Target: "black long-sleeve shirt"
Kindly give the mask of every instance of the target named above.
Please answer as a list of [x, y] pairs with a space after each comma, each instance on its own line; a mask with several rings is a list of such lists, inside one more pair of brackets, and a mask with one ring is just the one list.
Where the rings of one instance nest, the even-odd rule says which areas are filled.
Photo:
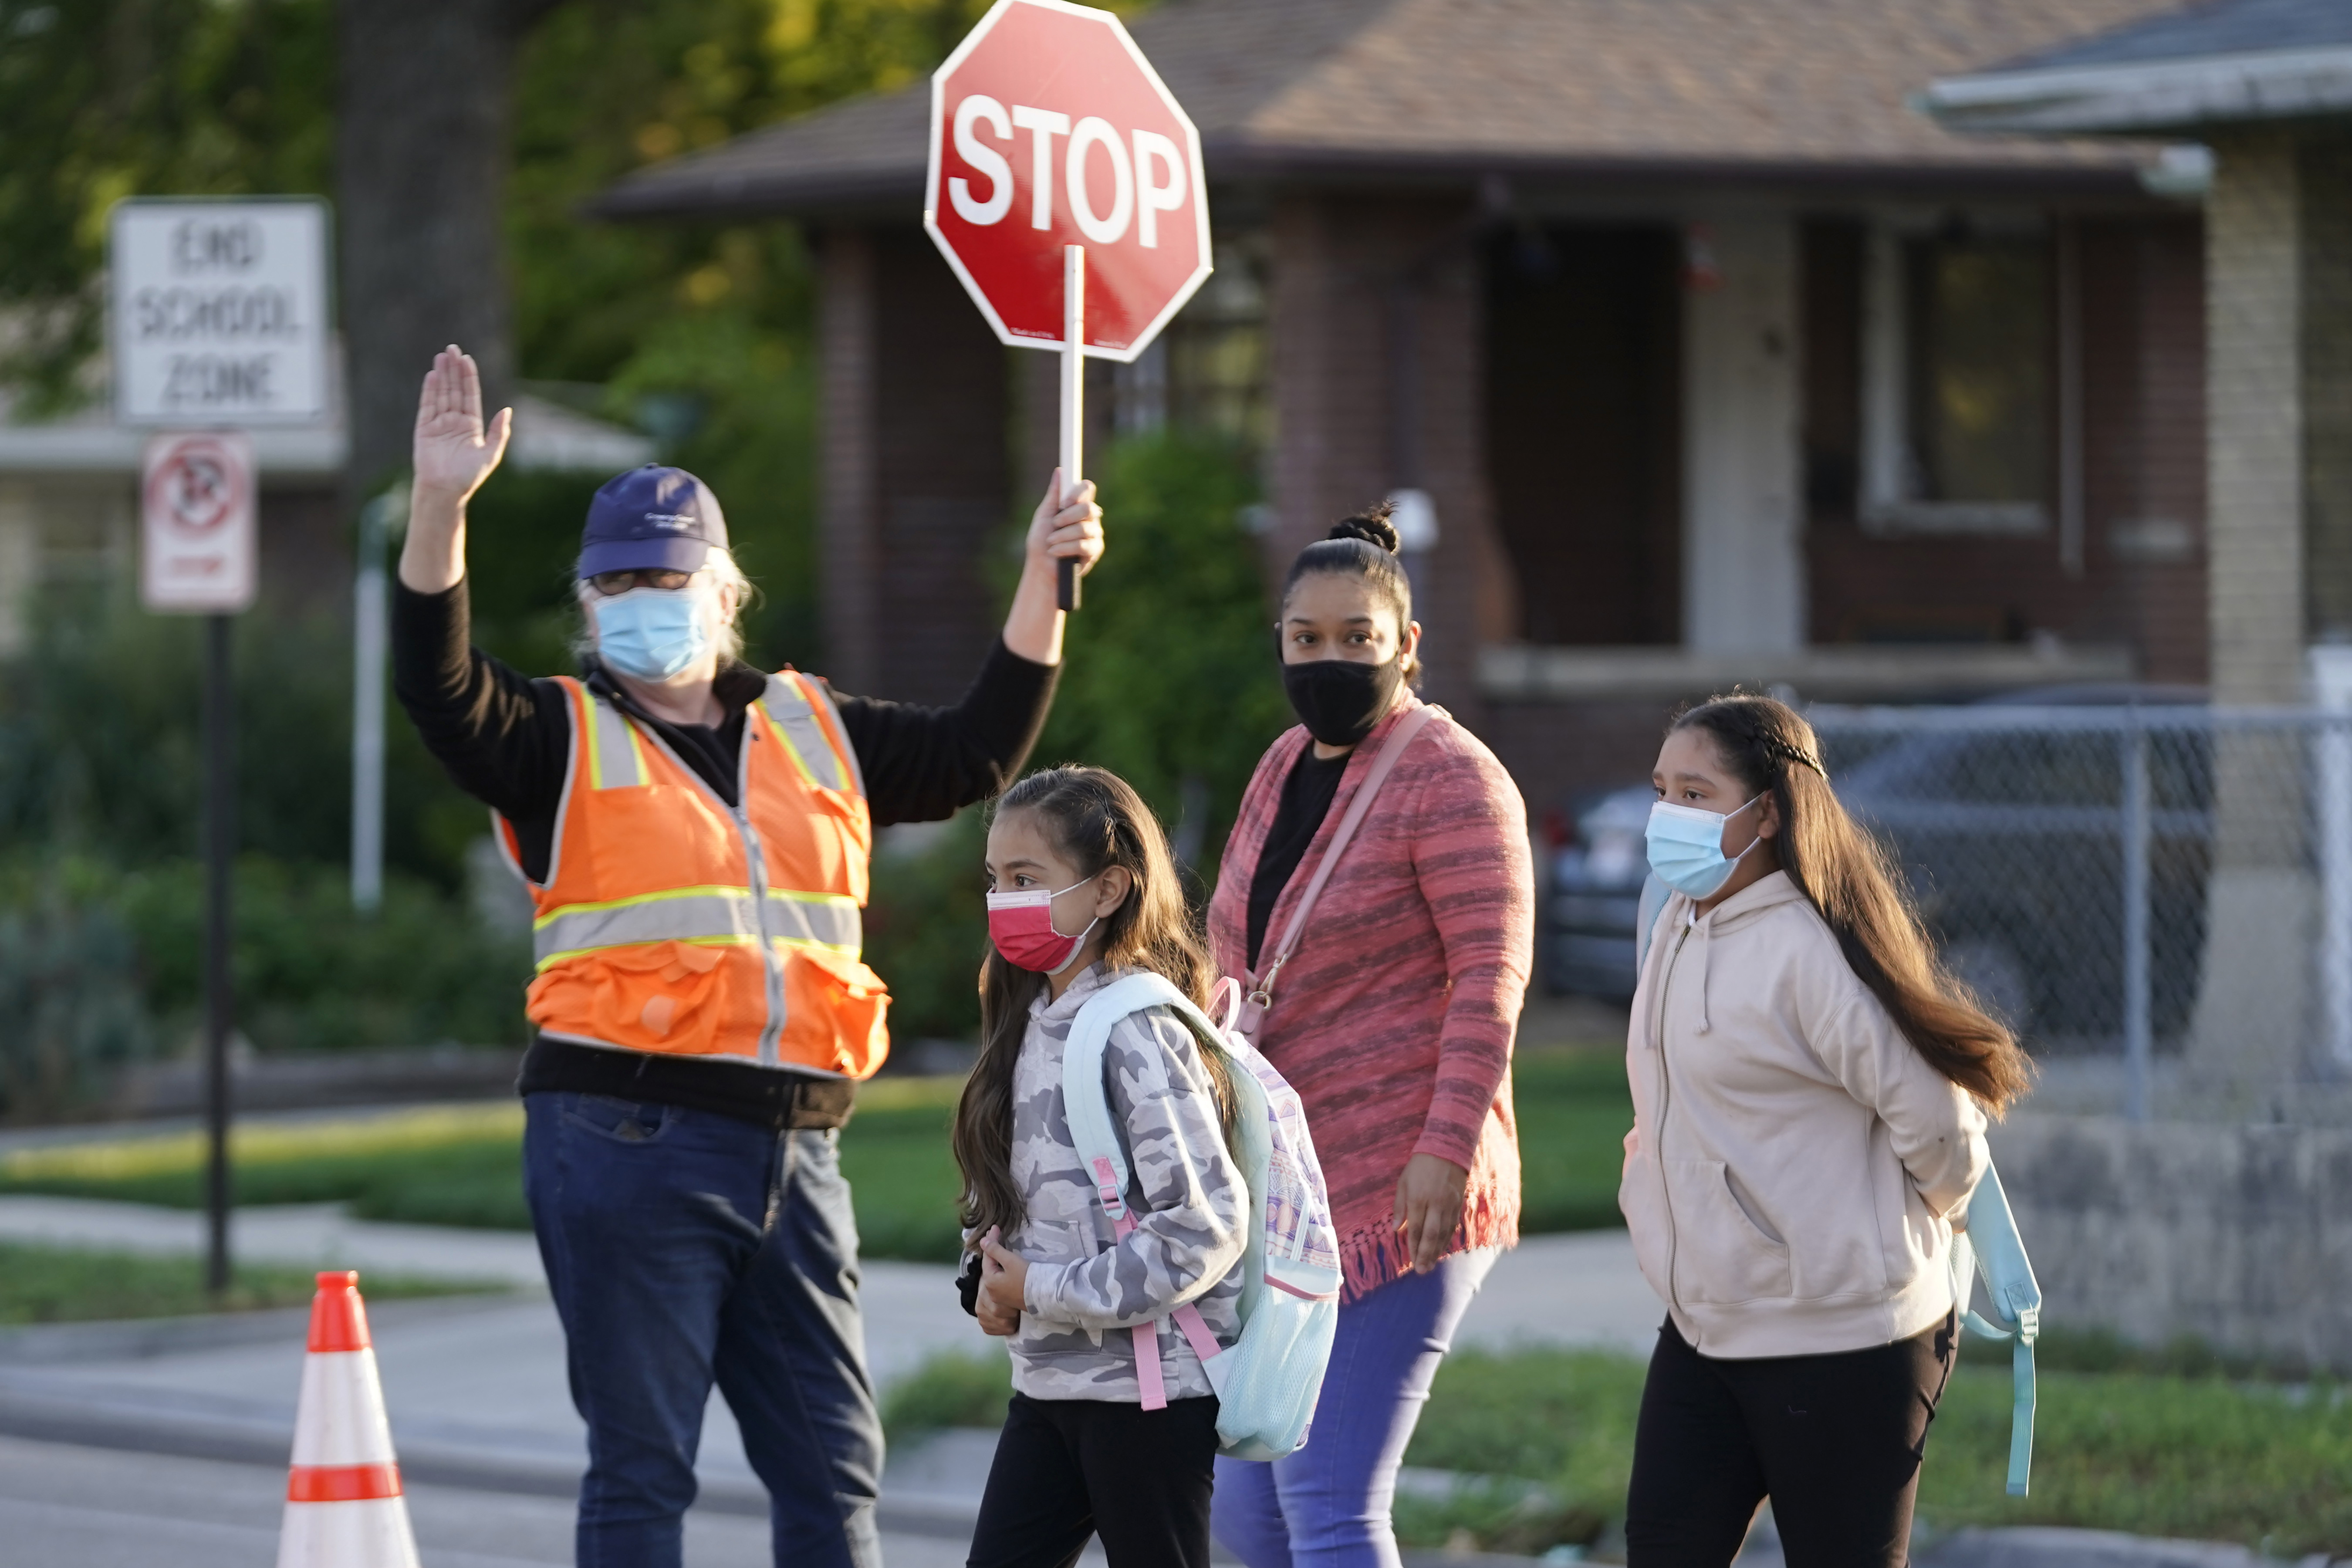
[[[426, 595], [396, 584], [392, 621], [394, 691], [431, 751], [458, 785], [513, 824], [525, 874], [544, 878], [572, 744], [571, 710], [556, 681], [525, 676], [471, 646], [468, 595], [463, 581], [446, 592]], [[939, 709], [835, 693], [833, 698], [864, 777], [875, 825], [940, 819], [1001, 791], [1017, 773], [1041, 731], [1059, 672], [1014, 654], [999, 640], [959, 703]], [[541, 1038], [525, 1059], [522, 1089], [571, 1089], [690, 1106], [777, 1124], [824, 1124], [823, 1115], [794, 1108], [793, 1076], [738, 1064], [679, 1060], [593, 1049]], [[659, 736], [730, 805], [735, 802], [745, 710], [765, 689], [765, 675], [740, 664], [722, 668], [712, 689], [727, 716], [716, 726], [674, 724], [649, 715], [591, 660], [584, 679]]]

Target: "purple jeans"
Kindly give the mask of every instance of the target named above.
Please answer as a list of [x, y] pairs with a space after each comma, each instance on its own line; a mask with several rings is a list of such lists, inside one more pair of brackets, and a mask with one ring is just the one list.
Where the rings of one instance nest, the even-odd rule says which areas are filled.
[[1284, 1459], [1268, 1463], [1217, 1458], [1211, 1527], [1215, 1540], [1251, 1568], [1398, 1568], [1400, 1560], [1390, 1517], [1397, 1473], [1433, 1379], [1457, 1326], [1497, 1254], [1494, 1248], [1449, 1255], [1429, 1275], [1407, 1275], [1339, 1309], [1334, 1346], [1307, 1446]]

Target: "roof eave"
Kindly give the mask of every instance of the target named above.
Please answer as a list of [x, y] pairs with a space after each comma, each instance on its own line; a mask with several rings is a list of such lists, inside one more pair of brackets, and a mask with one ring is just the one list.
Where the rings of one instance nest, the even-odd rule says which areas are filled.
[[1937, 80], [1918, 98], [1916, 107], [1950, 131], [2050, 136], [2191, 134], [2218, 126], [2352, 114], [2352, 47], [2273, 51], [2107, 66], [1993, 71]]
[[[2121, 157], [2106, 163], [2010, 162], [1902, 158], [1747, 159], [1719, 156], [1524, 153], [1475, 149], [1426, 151], [1335, 148], [1234, 140], [1207, 144], [1203, 159], [1212, 184], [1335, 184], [1353, 186], [1461, 184], [1496, 175], [1554, 184], [1706, 186], [1757, 184], [1828, 189], [1899, 185], [1911, 190], [2099, 196], [2139, 195], [2142, 189], [2137, 163]], [[912, 223], [921, 209], [923, 171], [919, 163], [819, 177], [727, 174], [697, 181], [618, 185], [583, 207], [584, 215], [609, 221], [734, 221], [786, 217], [882, 216], [896, 211]]]

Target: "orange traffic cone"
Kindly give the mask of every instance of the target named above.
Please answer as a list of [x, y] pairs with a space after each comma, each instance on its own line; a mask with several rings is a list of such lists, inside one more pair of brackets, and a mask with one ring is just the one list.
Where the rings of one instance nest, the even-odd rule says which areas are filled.
[[356, 1271], [318, 1273], [299, 1398], [278, 1568], [418, 1568]]

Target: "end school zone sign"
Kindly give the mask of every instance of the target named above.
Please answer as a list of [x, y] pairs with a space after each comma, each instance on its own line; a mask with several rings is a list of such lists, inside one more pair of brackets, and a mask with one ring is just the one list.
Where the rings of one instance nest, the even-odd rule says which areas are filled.
[[316, 422], [328, 415], [330, 308], [326, 266], [327, 208], [313, 200], [130, 199], [116, 205], [110, 216], [110, 320], [117, 419], [128, 425], [224, 426]]

